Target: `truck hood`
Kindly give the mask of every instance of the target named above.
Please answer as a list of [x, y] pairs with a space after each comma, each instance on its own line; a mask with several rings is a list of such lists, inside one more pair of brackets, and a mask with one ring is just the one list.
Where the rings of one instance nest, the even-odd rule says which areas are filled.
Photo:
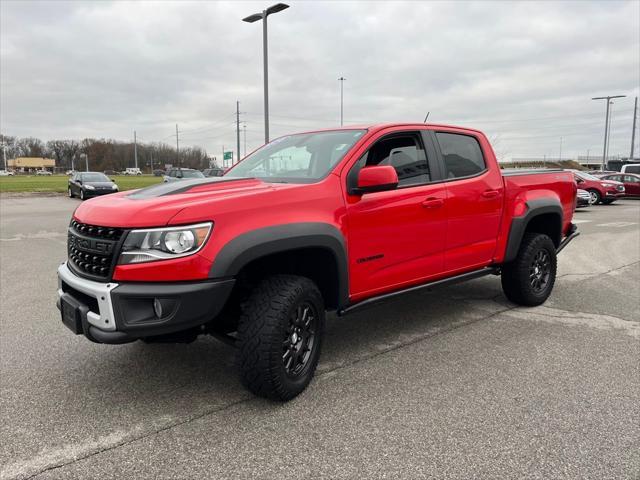
[[213, 177], [203, 179], [183, 180], [179, 182], [168, 182], [138, 190], [123, 192], [85, 201], [75, 210], [74, 217], [77, 221], [93, 225], [129, 228], [163, 226], [169, 224], [172, 218], [185, 208], [205, 202], [227, 201], [267, 191], [299, 187], [302, 185], [271, 183], [252, 178], [235, 178]]

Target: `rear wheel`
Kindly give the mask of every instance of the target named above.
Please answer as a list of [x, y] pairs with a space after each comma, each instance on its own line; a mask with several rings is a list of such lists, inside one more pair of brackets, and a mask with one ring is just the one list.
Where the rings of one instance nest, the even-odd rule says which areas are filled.
[[241, 307], [241, 314], [238, 327], [238, 357], [242, 383], [253, 393], [259, 396], [276, 400], [285, 401], [292, 399], [303, 391], [311, 381], [319, 359], [325, 318], [324, 303], [320, 292], [314, 282], [304, 277], [289, 275], [276, 275], [267, 278], [255, 289]]
[[600, 203], [601, 199], [601, 197], [600, 193], [596, 190], [590, 189], [592, 190], [588, 190], [589, 193], [591, 198], [591, 204], [595, 204], [593, 205]]
[[503, 291], [509, 300], [520, 305], [535, 306], [544, 303], [551, 293], [555, 282], [557, 263], [555, 245], [547, 235], [535, 233], [525, 233], [515, 260], [503, 266], [501, 279]]

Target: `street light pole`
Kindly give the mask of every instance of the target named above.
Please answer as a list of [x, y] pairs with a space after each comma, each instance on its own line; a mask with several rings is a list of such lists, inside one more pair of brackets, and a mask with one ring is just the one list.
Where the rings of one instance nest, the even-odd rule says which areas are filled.
[[343, 84], [346, 79], [345, 78], [341, 76], [338, 80], [340, 81], [340, 125], [342, 128], [343, 124]]
[[269, 110], [268, 87], [268, 46], [267, 23], [267, 17], [270, 15], [289, 8], [289, 6], [283, 3], [278, 3], [264, 10], [260, 13], [253, 14], [243, 19], [244, 22], [253, 23], [259, 20], [262, 20], [263, 26], [263, 67], [264, 89], [264, 111], [265, 133], [265, 144], [269, 142]]
[[617, 96], [593, 97], [592, 100], [606, 100], [606, 109], [605, 124], [604, 141], [602, 163], [601, 168], [603, 171], [606, 170], [606, 163], [607, 147], [608, 147], [607, 143], [609, 124], [609, 103], [611, 99], [616, 98], [623, 98], [627, 95], [615, 95]]

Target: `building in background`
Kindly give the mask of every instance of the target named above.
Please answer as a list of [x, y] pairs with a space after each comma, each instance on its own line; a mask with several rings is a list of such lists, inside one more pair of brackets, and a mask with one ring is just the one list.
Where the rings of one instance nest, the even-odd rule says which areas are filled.
[[53, 159], [41, 157], [17, 157], [16, 159], [7, 159], [8, 168], [15, 171], [24, 172], [34, 172], [38, 170], [46, 170], [53, 173], [55, 166], [55, 160]]

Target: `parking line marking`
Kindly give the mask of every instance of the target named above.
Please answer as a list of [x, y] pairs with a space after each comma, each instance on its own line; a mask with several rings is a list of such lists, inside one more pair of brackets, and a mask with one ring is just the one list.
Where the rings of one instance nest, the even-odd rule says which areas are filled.
[[621, 228], [629, 226], [632, 226], [637, 224], [637, 222], [609, 222], [611, 223], [598, 224], [595, 226], [600, 227], [606, 227]]
[[585, 223], [589, 223], [593, 221], [591, 220], [576, 219], [572, 220], [572, 223], [577, 224]]

